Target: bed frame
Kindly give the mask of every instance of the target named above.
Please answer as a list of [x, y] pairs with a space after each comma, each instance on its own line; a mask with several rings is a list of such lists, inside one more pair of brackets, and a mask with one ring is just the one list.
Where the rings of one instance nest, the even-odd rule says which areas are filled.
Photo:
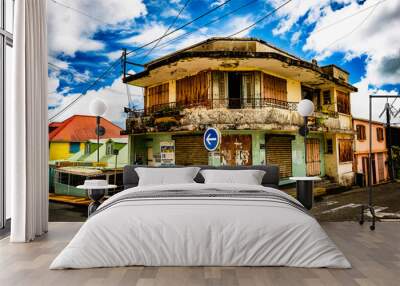
[[[266, 172], [264, 176], [262, 181], [262, 185], [266, 187], [278, 188], [279, 180], [279, 167], [274, 165], [256, 165], [252, 166], [222, 166], [218, 167], [208, 166], [195, 166], [201, 168], [202, 170], [206, 169], [227, 170], [246, 170], [250, 169], [257, 170], [262, 170]], [[158, 168], [169, 167], [179, 168], [185, 166], [166, 166], [154, 167], [139, 165], [128, 165], [124, 167], [123, 176], [123, 181], [124, 189], [135, 187], [138, 185], [139, 179], [138, 175], [135, 170], [135, 168], [140, 167]], [[194, 180], [198, 183], [204, 183], [204, 179], [202, 175], [198, 173]]]

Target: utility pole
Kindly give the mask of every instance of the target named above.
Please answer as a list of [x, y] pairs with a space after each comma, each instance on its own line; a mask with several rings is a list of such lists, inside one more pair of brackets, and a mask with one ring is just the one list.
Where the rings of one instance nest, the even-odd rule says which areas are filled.
[[387, 141], [386, 143], [388, 150], [388, 160], [389, 174], [390, 180], [393, 180], [394, 178], [394, 166], [393, 162], [391, 144], [392, 144], [391, 135], [391, 125], [390, 123], [391, 119], [390, 110], [390, 106], [387, 106], [386, 111], [386, 133], [387, 131], [386, 137]]

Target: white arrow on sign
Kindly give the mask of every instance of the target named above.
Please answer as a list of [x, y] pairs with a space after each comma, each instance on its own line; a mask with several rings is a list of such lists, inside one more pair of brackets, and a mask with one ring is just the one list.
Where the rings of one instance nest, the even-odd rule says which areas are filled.
[[209, 133], [206, 139], [208, 145], [209, 144], [210, 146], [211, 142], [211, 141], [215, 141], [218, 139], [214, 137], [211, 137], [211, 133], [210, 135]]

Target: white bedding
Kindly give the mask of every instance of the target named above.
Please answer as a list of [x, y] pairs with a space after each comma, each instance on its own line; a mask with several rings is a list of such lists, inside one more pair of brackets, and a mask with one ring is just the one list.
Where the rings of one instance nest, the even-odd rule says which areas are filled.
[[101, 205], [98, 213], [88, 219], [68, 245], [51, 264], [50, 269], [106, 267], [135, 265], [156, 266], [281, 266], [349, 268], [350, 264], [313, 217], [291, 205], [277, 201], [258, 198], [212, 197], [155, 198], [117, 201], [123, 197], [143, 191], [154, 191], [183, 190], [205, 192], [209, 189], [228, 190], [260, 190], [281, 196], [299, 204], [295, 199], [278, 190], [261, 186], [232, 184], [192, 184], [137, 187], [118, 193]]

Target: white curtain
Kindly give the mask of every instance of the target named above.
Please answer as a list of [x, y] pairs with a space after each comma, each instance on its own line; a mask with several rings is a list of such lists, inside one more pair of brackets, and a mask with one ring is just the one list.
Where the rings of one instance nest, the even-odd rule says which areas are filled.
[[47, 106], [47, 47], [46, 0], [17, 0], [15, 4], [14, 41], [13, 56], [14, 63], [13, 76], [13, 91], [10, 97], [6, 98], [7, 109], [6, 114], [7, 133], [6, 144], [6, 164], [7, 168], [6, 184], [11, 190], [11, 233], [10, 242], [26, 242], [30, 241], [46, 232], [48, 228], [48, 129]]

